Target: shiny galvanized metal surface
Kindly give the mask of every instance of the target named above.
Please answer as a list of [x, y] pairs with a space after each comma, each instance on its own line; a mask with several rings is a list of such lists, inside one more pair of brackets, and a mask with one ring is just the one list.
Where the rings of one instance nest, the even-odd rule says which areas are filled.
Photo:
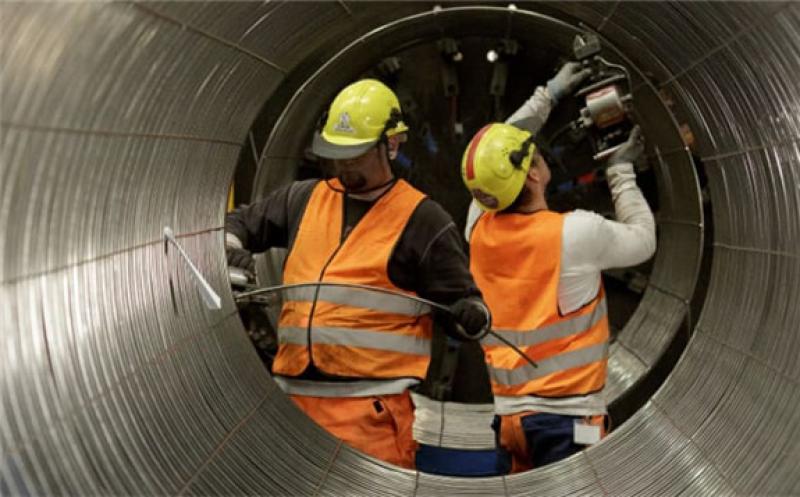
[[[790, 3], [518, 3], [516, 8], [443, 5], [436, 13], [431, 2], [376, 3], [338, 2], [194, 3], [5, 3], [0, 6], [2, 160], [0, 174], [0, 494], [73, 494], [482, 495], [800, 494], [800, 447], [800, 144], [800, 5]], [[649, 111], [641, 117], [659, 184], [659, 251], [643, 301], [612, 349], [609, 390], [614, 398], [633, 386], [654, 365], [681, 326], [693, 296], [706, 232], [695, 168], [698, 159], [704, 163], [713, 215], [713, 262], [707, 297], [688, 345], [672, 374], [644, 407], [602, 443], [563, 462], [533, 472], [501, 478], [469, 480], [418, 474], [379, 463], [336, 441], [299, 413], [270, 379], [241, 328], [226, 276], [222, 228], [227, 186], [254, 118], [293, 69], [306, 62], [320, 65], [283, 112], [262, 158], [261, 192], [290, 177], [321, 106], [345, 82], [394, 48], [445, 34], [509, 31], [519, 38], [539, 36], [557, 50], [565, 50], [576, 29], [595, 29], [634, 71], [635, 97]], [[164, 251], [163, 227], [171, 226], [187, 255], [222, 298], [221, 310], [206, 308], [186, 264], [175, 251]], [[325, 44], [342, 49], [332, 62], [306, 60]], [[680, 137], [684, 123], [696, 138], [692, 157]]]

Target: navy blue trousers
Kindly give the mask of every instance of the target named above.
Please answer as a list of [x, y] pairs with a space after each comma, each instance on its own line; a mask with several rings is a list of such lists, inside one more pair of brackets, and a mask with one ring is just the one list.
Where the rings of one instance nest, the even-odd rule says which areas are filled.
[[583, 417], [543, 413], [537, 413], [522, 418], [521, 423], [528, 445], [531, 456], [531, 461], [534, 467], [540, 467], [561, 460], [586, 448], [586, 445], [574, 444], [574, 423]]
[[465, 450], [431, 446], [420, 444], [416, 455], [416, 469], [426, 473], [451, 476], [480, 477], [496, 476], [508, 473], [509, 468], [507, 464], [508, 459], [502, 449], [478, 450]]

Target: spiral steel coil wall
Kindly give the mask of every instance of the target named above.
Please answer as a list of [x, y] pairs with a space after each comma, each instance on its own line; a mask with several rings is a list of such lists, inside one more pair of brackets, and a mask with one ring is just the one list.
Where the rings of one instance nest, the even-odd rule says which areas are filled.
[[[221, 230], [227, 185], [253, 118], [286, 76], [324, 44], [342, 45], [397, 18], [433, 8], [425, 3], [386, 4], [278, 2], [221, 4], [0, 4], [2, 160], [0, 164], [0, 283], [0, 494], [104, 494], [207, 493], [425, 495], [482, 494], [516, 495], [625, 494], [800, 494], [800, 332], [800, 265], [797, 247], [800, 237], [800, 4], [691, 3], [519, 4], [520, 9], [544, 10], [599, 31], [642, 71], [639, 90], [695, 132], [697, 153], [706, 165], [715, 226], [713, 267], [706, 302], [690, 342], [676, 368], [653, 399], [605, 441], [573, 458], [537, 471], [504, 478], [462, 480], [419, 474], [383, 465], [343, 446], [302, 416], [268, 378], [243, 332], [227, 287]], [[646, 298], [621, 342], [632, 353], [617, 361], [618, 376], [638, 377], [662, 350], [693, 289], [696, 263], [701, 220], [696, 200], [687, 202], [673, 183], [692, 184], [691, 168], [672, 165], [691, 160], [672, 130], [659, 131], [656, 121], [643, 124], [659, 142], [660, 196], [670, 217], [659, 220], [660, 256]], [[206, 309], [184, 262], [161, 241], [163, 226], [171, 226], [194, 262], [223, 297], [222, 311]], [[271, 167], [279, 179], [290, 166], [275, 152]], [[377, 44], [364, 49], [373, 52], [391, 49]]]

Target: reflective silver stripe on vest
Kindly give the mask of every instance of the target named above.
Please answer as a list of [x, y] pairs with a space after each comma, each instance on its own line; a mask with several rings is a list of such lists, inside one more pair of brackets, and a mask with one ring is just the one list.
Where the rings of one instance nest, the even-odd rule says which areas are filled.
[[[525, 331], [516, 331], [497, 329], [493, 331], [518, 347], [531, 346], [576, 334], [587, 330], [599, 323], [607, 315], [607, 303], [604, 296], [592, 313], [578, 316], [549, 325]], [[493, 335], [488, 335], [480, 342], [485, 346], [501, 346], [506, 345]]]
[[[317, 300], [327, 302], [410, 316], [420, 316], [428, 313], [432, 310], [428, 305], [399, 296], [368, 289], [353, 289], [344, 287], [326, 286], [320, 286]], [[291, 301], [309, 302], [313, 301], [317, 290], [316, 286], [288, 288], [284, 291], [285, 299]]]
[[549, 375], [557, 372], [593, 363], [608, 358], [608, 343], [604, 342], [595, 345], [554, 356], [537, 362], [538, 369], [527, 363], [514, 369], [502, 369], [489, 365], [489, 371], [493, 380], [501, 385], [510, 386], [523, 384]]
[[371, 396], [399, 394], [420, 383], [420, 381], [412, 378], [407, 378], [387, 380], [364, 380], [332, 382], [303, 380], [278, 376], [273, 376], [274, 380], [283, 391], [288, 394], [318, 397], [367, 397]]
[[[323, 344], [349, 346], [424, 356], [429, 356], [431, 352], [431, 339], [421, 338], [416, 336], [395, 334], [391, 332], [379, 332], [368, 330], [359, 330], [344, 328], [313, 326], [312, 331], [311, 344]], [[303, 327], [279, 327], [278, 332], [279, 344], [308, 345], [307, 336], [307, 329]]]

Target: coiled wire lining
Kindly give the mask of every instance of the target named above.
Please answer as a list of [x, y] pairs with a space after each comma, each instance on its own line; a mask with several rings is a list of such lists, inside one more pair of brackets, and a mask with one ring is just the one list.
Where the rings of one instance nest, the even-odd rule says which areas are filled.
[[[340, 3], [198, 4], [3, 4], [0, 8], [2, 55], [2, 160], [0, 170], [1, 283], [0, 331], [0, 494], [260, 493], [305, 495], [602, 494], [799, 494], [800, 482], [799, 302], [800, 178], [798, 139], [800, 44], [800, 7], [794, 4], [632, 4], [619, 2], [542, 7], [592, 26], [653, 75], [652, 80], [675, 100], [673, 113], [690, 124], [707, 170], [716, 231], [711, 286], [692, 340], [670, 378], [644, 408], [605, 441], [578, 456], [534, 472], [503, 478], [464, 480], [417, 474], [383, 465], [343, 446], [301, 415], [267, 378], [241, 330], [232, 300], [224, 291], [222, 311], [206, 310], [185, 267], [164, 252], [160, 234], [165, 225], [172, 226], [190, 256], [216, 289], [227, 287], [222, 249], [222, 205], [231, 171], [255, 113], [284, 74], [315, 44], [365, 32], [369, 15], [391, 20], [387, 6]], [[656, 302], [636, 326], [645, 331], [681, 308]], [[670, 302], [692, 282], [666, 280], [650, 296]], [[660, 221], [660, 243], [680, 243], [681, 234]], [[685, 204], [673, 197], [674, 221], [689, 221]], [[663, 148], [664, 157], [681, 156], [681, 147]], [[662, 260], [666, 271], [679, 257]]]

